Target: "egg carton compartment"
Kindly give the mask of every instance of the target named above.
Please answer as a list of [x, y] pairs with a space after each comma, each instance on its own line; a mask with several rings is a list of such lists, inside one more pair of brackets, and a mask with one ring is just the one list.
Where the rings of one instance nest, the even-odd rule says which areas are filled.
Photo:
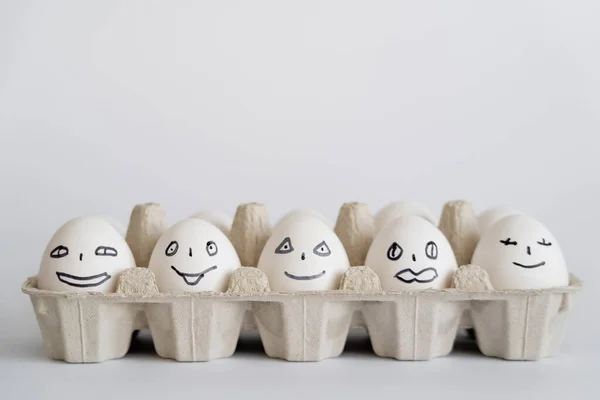
[[[123, 357], [127, 352], [139, 313], [145, 313], [158, 356], [181, 361], [207, 361], [233, 355], [248, 311], [254, 317], [266, 354], [271, 357], [294, 361], [317, 361], [338, 356], [342, 353], [354, 315], [359, 312], [365, 323], [375, 354], [400, 360], [426, 360], [447, 355], [451, 352], [462, 315], [466, 309], [471, 310], [480, 350], [486, 355], [514, 360], [532, 360], [555, 355], [561, 342], [573, 296], [581, 285], [573, 275], [569, 287], [537, 291], [471, 291], [474, 287], [399, 293], [339, 291], [295, 293], [192, 293], [166, 294], [156, 291], [136, 293], [120, 291], [114, 294], [77, 294], [50, 292], [36, 289], [36, 278], [27, 279], [22, 290], [31, 297], [47, 352], [51, 358], [78, 363], [96, 362]], [[146, 269], [137, 268], [122, 274], [119, 289], [130, 287], [123, 281], [143, 279], [150, 282], [142, 287], [155, 287], [153, 274]], [[476, 266], [464, 266], [456, 275], [482, 273]], [[247, 270], [256, 268], [246, 267], [240, 269], [233, 279], [247, 279]]]
[[[145, 268], [154, 244], [166, 226], [162, 209], [152, 204], [135, 206], [127, 236], [138, 265], [119, 274], [116, 294], [54, 292], [37, 289], [37, 277], [28, 278], [21, 290], [30, 296], [47, 353], [51, 358], [74, 363], [91, 363], [120, 358], [127, 354], [134, 331], [146, 327], [150, 330], [156, 351], [160, 357], [182, 361], [206, 361], [233, 356], [242, 329], [258, 329], [266, 356], [292, 361], [316, 361], [339, 356], [343, 351], [350, 327], [365, 326], [375, 355], [402, 360], [428, 360], [450, 354], [459, 328], [468, 326], [475, 328], [478, 347], [484, 355], [512, 360], [534, 360], [555, 355], [559, 349], [574, 296], [581, 286], [580, 280], [571, 274], [569, 286], [542, 290], [516, 290], [494, 291], [490, 284], [486, 271], [469, 263], [477, 237], [473, 222], [475, 216], [469, 203], [453, 202], [444, 206], [440, 228], [448, 238], [461, 266], [454, 275], [452, 289], [405, 292], [383, 292], [377, 274], [363, 264], [372, 236], [372, 218], [364, 205], [353, 203], [342, 206], [335, 230], [345, 246], [353, 266], [345, 274], [337, 291], [282, 293], [270, 291], [267, 277], [257, 267], [242, 267], [234, 271], [226, 293], [159, 293], [153, 272]], [[230, 237], [244, 265], [255, 265], [271, 230], [263, 206], [257, 204], [241, 205], [234, 219]]]

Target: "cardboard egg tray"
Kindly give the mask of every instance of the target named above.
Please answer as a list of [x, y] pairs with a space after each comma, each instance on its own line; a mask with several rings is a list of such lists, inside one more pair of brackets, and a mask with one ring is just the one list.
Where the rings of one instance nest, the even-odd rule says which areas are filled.
[[373, 221], [366, 204], [349, 203], [342, 206], [335, 229], [347, 251], [352, 265], [336, 291], [284, 293], [270, 292], [266, 275], [254, 267], [270, 233], [270, 224], [264, 206], [255, 203], [238, 206], [230, 236], [244, 266], [235, 270], [226, 293], [159, 293], [152, 271], [146, 269], [153, 246], [167, 226], [164, 212], [157, 204], [145, 204], [134, 207], [126, 238], [139, 266], [120, 273], [116, 294], [55, 292], [38, 290], [35, 276], [23, 283], [22, 291], [30, 296], [40, 329], [46, 351], [51, 358], [76, 363], [100, 362], [125, 356], [128, 352], [134, 331], [148, 326], [158, 356], [182, 361], [207, 361], [233, 355], [242, 329], [258, 329], [267, 356], [292, 361], [316, 361], [338, 356], [342, 353], [351, 326], [366, 326], [375, 355], [402, 360], [427, 360], [451, 354], [458, 328], [474, 327], [479, 348], [484, 355], [512, 360], [535, 360], [556, 354], [562, 340], [568, 313], [581, 282], [571, 274], [569, 286], [542, 290], [493, 291], [484, 269], [468, 264], [478, 239], [476, 220], [471, 204], [464, 202], [446, 203], [439, 225], [453, 247], [460, 266], [454, 277], [452, 289], [407, 292], [382, 292], [378, 276], [363, 263], [373, 235]]

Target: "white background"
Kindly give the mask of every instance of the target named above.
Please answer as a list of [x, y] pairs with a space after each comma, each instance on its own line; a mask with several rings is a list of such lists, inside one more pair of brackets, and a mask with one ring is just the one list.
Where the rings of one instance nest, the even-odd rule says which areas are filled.
[[[0, 398], [16, 398], [26, 391], [32, 396], [92, 399], [139, 394], [162, 399], [171, 389], [181, 396], [228, 396], [305, 398], [319, 393], [346, 397], [455, 395], [462, 398], [486, 394], [487, 398], [535, 396], [597, 398], [600, 391], [598, 380], [598, 272], [600, 88], [600, 2], [593, 0], [466, 0], [138, 1], [0, 0], [0, 176], [1, 182], [0, 251], [4, 258], [0, 270]], [[238, 202], [266, 202], [273, 219], [295, 207], [315, 208], [334, 220], [343, 201], [363, 201], [376, 210], [391, 200], [418, 200], [438, 213], [445, 200], [471, 200], [478, 211], [497, 204], [511, 204], [543, 220], [560, 240], [572, 271], [587, 282], [574, 309], [560, 357], [532, 363], [504, 362], [483, 357], [468, 345], [449, 357], [420, 364], [377, 359], [365, 344], [337, 359], [314, 364], [297, 364], [267, 359], [255, 343], [230, 359], [203, 364], [181, 364], [157, 358], [150, 350], [98, 365], [68, 365], [46, 359], [30, 302], [20, 291], [20, 283], [37, 272], [42, 250], [55, 229], [72, 216], [105, 212], [125, 222], [134, 204], [153, 200], [166, 206], [171, 223], [202, 209], [221, 209], [233, 214]]]

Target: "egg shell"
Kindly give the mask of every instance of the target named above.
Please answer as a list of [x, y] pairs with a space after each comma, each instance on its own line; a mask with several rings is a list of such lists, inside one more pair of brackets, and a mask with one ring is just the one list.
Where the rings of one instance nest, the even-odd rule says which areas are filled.
[[442, 232], [429, 221], [417, 216], [403, 216], [395, 219], [384, 227], [375, 237], [368, 251], [365, 264], [377, 273], [380, 279], [382, 288], [387, 291], [412, 291], [428, 289], [440, 289], [450, 287], [453, 275], [457, 268], [457, 262], [451, 246]]
[[126, 234], [126, 229], [125, 225], [115, 218], [111, 216], [103, 214], [95, 214], [93, 215], [89, 215], [91, 216], [103, 218], [109, 222], [124, 238]]
[[401, 201], [389, 204], [376, 213], [374, 220], [375, 234], [380, 231], [389, 223], [398, 217], [405, 216], [417, 216], [423, 218], [431, 223], [431, 224], [436, 225], [436, 219], [433, 215], [424, 205], [415, 202]]
[[475, 250], [471, 263], [480, 266], [488, 272], [492, 286], [495, 290], [516, 289], [539, 289], [564, 286], [568, 285], [569, 279], [568, 272], [561, 248], [552, 234], [542, 223], [528, 216], [522, 215], [513, 215], [501, 219], [485, 230]]
[[240, 266], [240, 260], [233, 246], [227, 236], [213, 224], [197, 218], [191, 218], [179, 222], [167, 230], [159, 239], [152, 253], [148, 267], [155, 275], [158, 288], [162, 292], [197, 292], [206, 291], [223, 292], [227, 289], [232, 272]]
[[523, 213], [515, 208], [511, 206], [496, 206], [498, 207], [491, 208], [479, 214], [477, 218], [478, 228], [479, 226], [479, 232], [483, 233], [486, 229], [494, 224], [498, 221], [505, 217], [512, 215], [523, 215]]
[[223, 212], [214, 210], [207, 211], [202, 211], [195, 214], [190, 217], [206, 221], [214, 225], [218, 228], [224, 233], [229, 236], [232, 224], [232, 218], [227, 214]]
[[350, 266], [347, 254], [340, 240], [331, 228], [319, 218], [309, 215], [292, 217], [275, 227], [261, 254], [257, 267], [267, 275], [272, 291], [286, 292], [337, 290], [344, 274]]
[[103, 216], [83, 216], [71, 220], [64, 224], [52, 237], [43, 254], [38, 275], [38, 287], [44, 290], [78, 292], [93, 292], [110, 293], [115, 291], [119, 273], [125, 269], [135, 267], [134, 257], [122, 234]]
[[302, 218], [311, 217], [316, 218], [324, 222], [326, 225], [331, 226], [330, 221], [321, 213], [315, 210], [306, 208], [298, 208], [300, 209], [295, 209], [287, 213], [278, 220], [275, 224], [274, 228], [279, 225], [283, 224], [292, 219], [297, 218]]

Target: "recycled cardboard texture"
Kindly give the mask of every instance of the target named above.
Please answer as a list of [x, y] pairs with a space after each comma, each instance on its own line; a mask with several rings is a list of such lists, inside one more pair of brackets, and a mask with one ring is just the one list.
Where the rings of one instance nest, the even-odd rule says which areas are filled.
[[336, 234], [340, 239], [343, 244], [348, 256], [351, 266], [359, 266], [364, 265], [367, 253], [373, 239], [374, 231], [374, 219], [372, 215], [369, 211], [368, 205], [360, 203], [346, 203], [341, 207], [337, 221], [334, 230]]
[[[378, 276], [367, 266], [352, 267], [345, 275], [339, 291], [286, 293], [270, 292], [265, 274], [253, 267], [242, 267], [234, 273], [227, 293], [159, 293], [152, 272], [144, 268], [134, 268], [121, 273], [116, 294], [51, 292], [36, 289], [36, 278], [29, 278], [21, 290], [30, 295], [48, 355], [53, 358], [70, 362], [96, 362], [123, 357], [127, 352], [138, 315], [146, 316], [158, 356], [184, 361], [205, 361], [233, 355], [242, 328], [251, 314], [259, 331], [267, 355], [292, 361], [315, 361], [337, 356], [342, 352], [352, 321], [364, 321], [376, 355], [403, 360], [426, 360], [450, 354], [462, 314], [467, 310], [471, 311], [479, 348], [484, 355], [517, 360], [532, 360], [556, 354], [563, 337], [567, 316], [581, 282], [572, 275], [570, 286], [543, 290], [492, 291], [486, 271], [476, 266], [466, 265], [459, 268], [454, 278], [455, 288], [417, 292], [381, 292]], [[239, 208], [236, 217], [248, 221], [259, 220], [261, 234], [248, 234], [238, 227], [238, 244], [250, 258], [256, 259], [256, 252], [250, 250], [252, 244], [264, 245], [266, 212], [258, 205]], [[151, 219], [163, 210], [156, 209], [143, 217]], [[260, 217], [251, 215], [257, 209]]]
[[126, 240], [132, 251], [138, 267], [148, 267], [149, 261], [154, 247], [160, 236], [165, 232], [168, 227], [165, 212], [159, 204], [153, 203], [147, 203], [134, 206], [132, 213], [126, 235]]
[[232, 225], [230, 234], [230, 238], [234, 247], [238, 253], [239, 258], [242, 265], [256, 267], [262, 250], [271, 234], [271, 226], [266, 209], [265, 205], [254, 203], [239, 205], [236, 211]]

